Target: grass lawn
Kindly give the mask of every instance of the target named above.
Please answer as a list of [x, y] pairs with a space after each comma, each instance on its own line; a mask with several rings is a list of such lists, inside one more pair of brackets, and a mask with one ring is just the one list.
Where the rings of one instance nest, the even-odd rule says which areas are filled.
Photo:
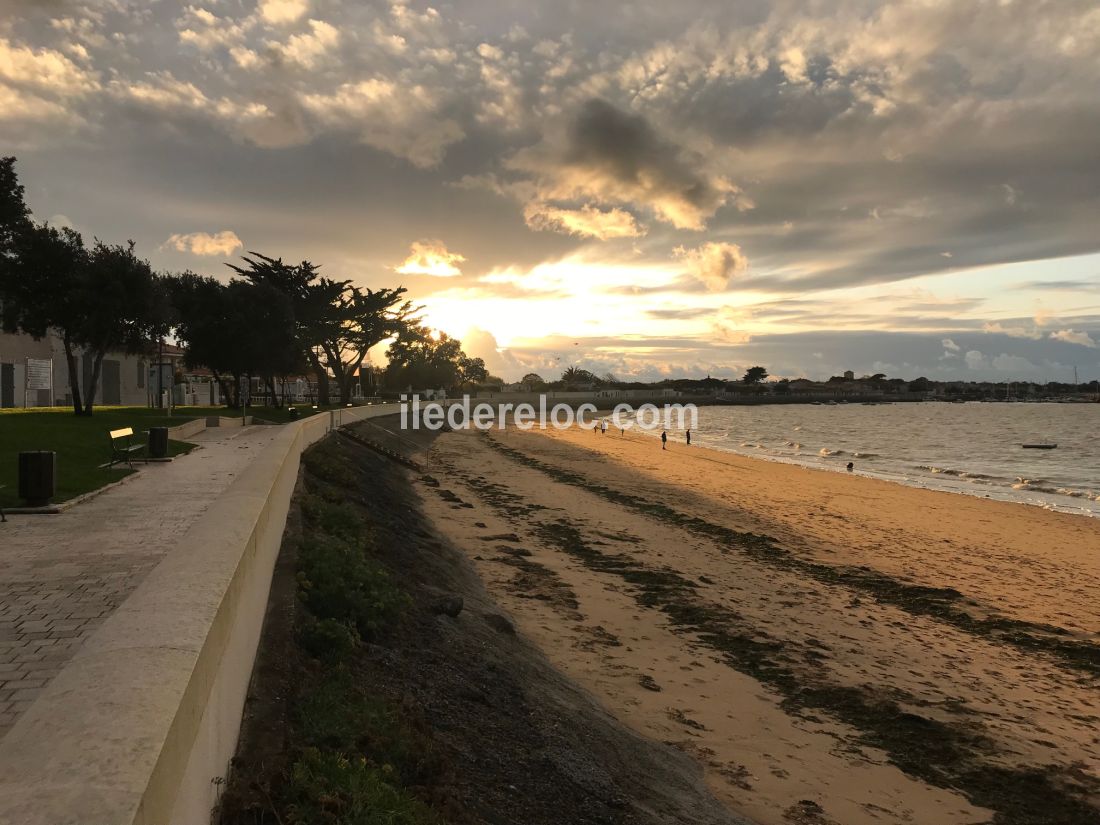
[[[0, 504], [6, 507], [19, 505], [17, 486], [18, 452], [48, 449], [57, 453], [57, 493], [53, 500], [55, 504], [121, 479], [131, 472], [124, 466], [108, 469], [98, 467], [110, 459], [107, 431], [129, 426], [135, 430], [134, 443], [142, 443], [146, 436], [141, 431], [154, 426], [174, 426], [209, 412], [178, 414], [169, 419], [161, 411], [142, 407], [105, 407], [96, 409], [92, 417], [76, 417], [70, 408], [0, 409], [0, 486]], [[169, 455], [178, 455], [191, 449], [194, 445], [170, 440]]]
[[[98, 467], [111, 458], [106, 431], [128, 427], [135, 430], [134, 443], [143, 443], [146, 437], [142, 431], [155, 426], [176, 426], [188, 421], [209, 416], [240, 417], [242, 410], [206, 406], [202, 407], [175, 407], [170, 418], [162, 410], [143, 407], [96, 407], [92, 417], [76, 417], [70, 407], [0, 409], [0, 504], [5, 507], [18, 506], [17, 484], [18, 452], [48, 449], [58, 453], [57, 493], [52, 501], [58, 503], [121, 479], [131, 472], [124, 466], [108, 469]], [[287, 408], [249, 407], [247, 413], [262, 421], [279, 424], [292, 420]], [[310, 404], [297, 405], [298, 418], [302, 418], [342, 407], [335, 405], [313, 408]], [[169, 455], [179, 455], [191, 449], [193, 445], [170, 440]]]

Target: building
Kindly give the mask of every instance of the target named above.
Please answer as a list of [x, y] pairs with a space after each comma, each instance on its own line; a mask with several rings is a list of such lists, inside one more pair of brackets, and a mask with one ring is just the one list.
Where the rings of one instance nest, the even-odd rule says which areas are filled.
[[[53, 332], [40, 341], [26, 335], [0, 333], [0, 408], [66, 406], [72, 405], [72, 392], [67, 361], [61, 340]], [[112, 353], [103, 359], [94, 405], [146, 405], [155, 401], [155, 389], [149, 386], [155, 375], [155, 366], [149, 357]], [[90, 385], [94, 361], [88, 353], [78, 352], [78, 386], [82, 389]]]

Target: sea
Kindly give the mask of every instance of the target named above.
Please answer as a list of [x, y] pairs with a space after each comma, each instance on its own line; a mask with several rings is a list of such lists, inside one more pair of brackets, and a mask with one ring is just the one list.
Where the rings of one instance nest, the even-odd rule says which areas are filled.
[[[928, 403], [725, 406], [699, 406], [698, 426], [692, 434], [694, 444], [732, 453], [845, 473], [847, 464], [852, 461], [855, 473], [913, 486], [1039, 506], [1053, 510], [1100, 518], [1100, 403]], [[1021, 445], [1036, 443], [1057, 444], [1055, 449], [1027, 449]], [[670, 430], [670, 437], [681, 441], [683, 434]]]

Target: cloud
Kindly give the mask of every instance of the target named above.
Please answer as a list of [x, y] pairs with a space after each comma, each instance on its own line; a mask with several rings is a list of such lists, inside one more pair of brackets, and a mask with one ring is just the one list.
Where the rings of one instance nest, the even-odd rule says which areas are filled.
[[63, 98], [87, 95], [100, 89], [101, 85], [95, 74], [79, 66], [60, 52], [49, 48], [36, 49], [15, 43], [5, 38], [0, 38], [0, 84], [13, 84], [17, 87], [25, 90]]
[[969, 369], [974, 370], [988, 369], [990, 365], [988, 360], [981, 351], [975, 350], [969, 350], [964, 356], [964, 361]]
[[1037, 327], [1005, 326], [999, 322], [984, 323], [983, 331], [987, 333], [994, 333], [1006, 335], [1010, 337], [1034, 340], [1040, 340], [1043, 336], [1042, 331]]
[[466, 260], [462, 254], [449, 252], [443, 242], [436, 240], [422, 240], [411, 243], [409, 256], [393, 270], [400, 274], [417, 274], [441, 277], [451, 277], [461, 275], [461, 270], [458, 265]]
[[951, 338], [944, 338], [942, 341], [942, 346], [947, 350], [954, 352], [958, 352], [960, 349], [959, 345], [954, 342]]
[[644, 235], [645, 231], [630, 212], [619, 208], [603, 210], [588, 204], [577, 209], [564, 209], [533, 201], [525, 206], [524, 219], [529, 227], [538, 231], [551, 231], [603, 240], [618, 238], [632, 238]]
[[720, 291], [727, 288], [731, 279], [745, 272], [748, 267], [748, 260], [738, 245], [724, 242], [708, 242], [696, 248], [688, 249], [681, 246], [674, 249], [674, 255], [686, 262], [690, 274], [712, 291]]
[[441, 114], [442, 102], [430, 88], [417, 85], [404, 85], [382, 78], [372, 78], [354, 83], [344, 83], [331, 93], [309, 93], [301, 98], [302, 105], [324, 126], [356, 132], [363, 143], [406, 159], [419, 167], [428, 168], [439, 164], [448, 145], [464, 138], [464, 132], [458, 122]]
[[272, 24], [286, 24], [295, 22], [308, 12], [310, 5], [308, 0], [259, 0], [258, 11], [265, 21]]
[[1098, 344], [1087, 331], [1076, 331], [1072, 329], [1063, 330], [1052, 332], [1049, 337], [1053, 340], [1057, 340], [1067, 343], [1074, 344], [1090, 348], [1096, 348]]
[[710, 171], [703, 157], [680, 146], [660, 135], [644, 116], [623, 111], [600, 98], [586, 101], [568, 122], [564, 135], [516, 153], [506, 164], [513, 171], [534, 176], [540, 200], [550, 202], [584, 201], [604, 205], [630, 205], [650, 210], [656, 219], [680, 229], [701, 230], [718, 209], [734, 198], [740, 190], [725, 177]]
[[194, 46], [201, 51], [207, 52], [219, 47], [231, 47], [243, 40], [254, 22], [254, 18], [248, 18], [241, 22], [220, 17], [201, 7], [190, 6], [185, 9], [184, 13], [176, 22], [180, 41]]
[[225, 230], [213, 234], [202, 232], [198, 232], [186, 234], [173, 234], [164, 242], [163, 247], [202, 256], [228, 256], [237, 250], [242, 248], [243, 244], [239, 238], [233, 231]]
[[308, 21], [310, 31], [293, 35], [284, 43], [269, 41], [266, 46], [283, 60], [306, 69], [313, 69], [328, 55], [332, 54], [340, 39], [340, 33], [336, 28], [327, 22], [312, 19]]

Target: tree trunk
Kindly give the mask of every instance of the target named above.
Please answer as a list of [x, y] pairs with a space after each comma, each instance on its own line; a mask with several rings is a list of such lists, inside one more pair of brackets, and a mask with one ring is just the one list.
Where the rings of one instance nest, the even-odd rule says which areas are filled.
[[229, 391], [229, 386], [225, 377], [215, 370], [211, 370], [213, 376], [219, 388], [222, 404], [224, 406], [229, 406], [231, 395]]
[[340, 395], [340, 403], [345, 406], [351, 402], [351, 390], [352, 380], [351, 369], [340, 368], [337, 373], [337, 378]]
[[105, 357], [105, 351], [97, 351], [95, 355], [92, 374], [89, 386], [85, 388], [84, 405], [83, 415], [90, 417], [93, 413], [94, 400], [96, 393], [101, 372], [102, 363]]
[[275, 380], [274, 376], [268, 376], [265, 380], [270, 396], [270, 403], [273, 408], [281, 408], [282, 404], [277, 393]]
[[68, 370], [71, 393], [71, 397], [75, 415], [82, 415], [82, 398], [79, 383], [79, 376], [76, 356], [74, 355], [70, 341], [65, 337], [63, 343]]

